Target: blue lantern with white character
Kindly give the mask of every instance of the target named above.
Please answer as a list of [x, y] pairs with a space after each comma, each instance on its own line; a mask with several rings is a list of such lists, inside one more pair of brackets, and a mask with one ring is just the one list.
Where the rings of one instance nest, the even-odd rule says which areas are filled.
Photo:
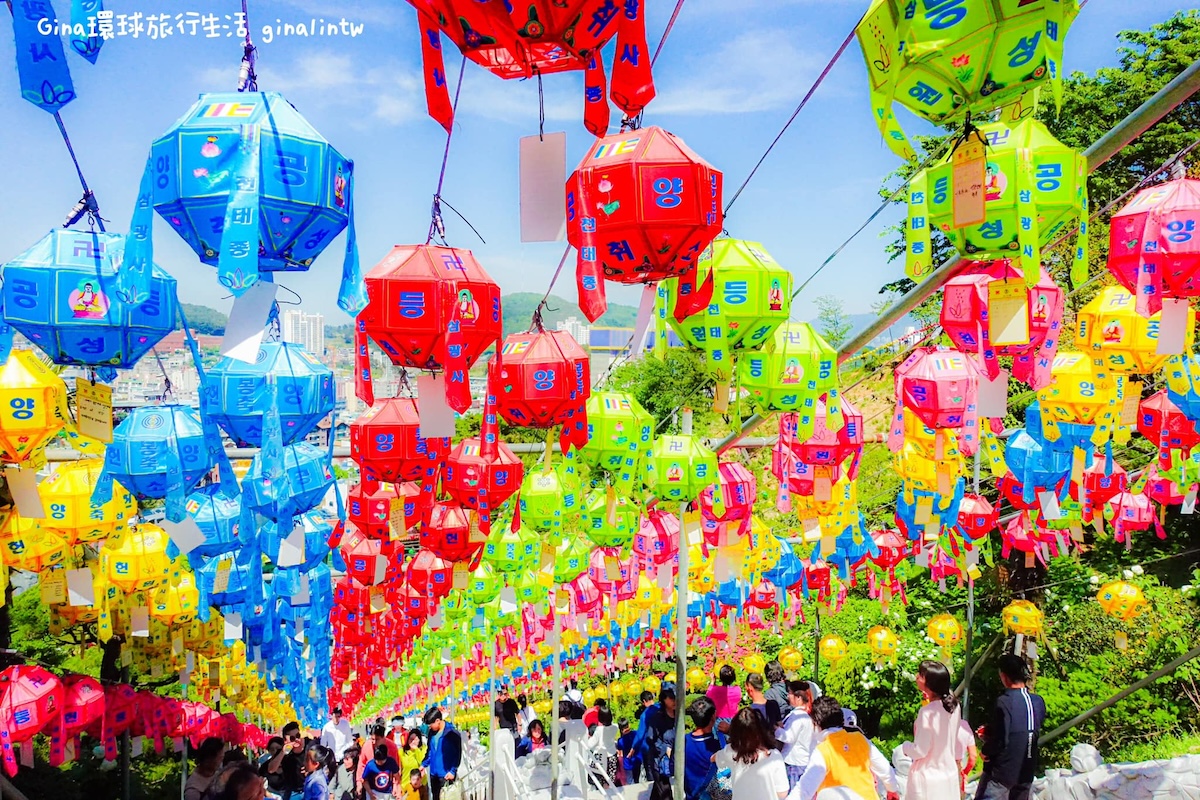
[[283, 444], [291, 444], [302, 439], [316, 427], [319, 421], [333, 411], [337, 399], [332, 370], [320, 363], [300, 344], [281, 342], [263, 342], [254, 364], [227, 357], [208, 371], [205, 383], [207, 409], [216, 423], [232, 438], [240, 443], [262, 447], [264, 418], [271, 405], [267, 384], [274, 380]]
[[305, 443], [298, 443], [283, 448], [283, 456], [278, 465], [264, 464], [270, 459], [264, 458], [265, 450], [255, 457], [242, 483], [243, 501], [255, 512], [275, 521], [284, 521], [315, 508], [322, 500], [334, 481], [328, 451]]
[[4, 321], [25, 336], [57, 364], [129, 368], [174, 328], [177, 309], [176, 280], [156, 265], [151, 266], [144, 297], [136, 303], [125, 303], [117, 290], [117, 272], [123, 257], [126, 237], [118, 234], [61, 229], [52, 231], [2, 267]]
[[186, 494], [212, 466], [201, 422], [194, 410], [184, 405], [163, 405], [135, 408], [114, 430], [112, 443], [106, 447], [104, 470], [96, 491], [100, 493], [105, 477], [114, 479], [140, 499], [170, 498], [177, 495], [181, 505]]

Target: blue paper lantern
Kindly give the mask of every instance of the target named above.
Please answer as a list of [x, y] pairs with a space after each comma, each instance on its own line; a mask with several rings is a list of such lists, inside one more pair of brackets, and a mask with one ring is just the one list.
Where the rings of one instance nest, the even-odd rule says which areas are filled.
[[122, 301], [117, 290], [117, 266], [121, 264], [126, 238], [118, 234], [66, 230], [53, 230], [30, 248], [2, 267], [4, 320], [59, 364], [129, 368], [174, 328], [177, 311], [176, 280], [156, 265], [151, 266], [145, 299], [133, 306]]
[[277, 387], [277, 402], [282, 432], [282, 443], [286, 445], [301, 440], [316, 427], [320, 420], [333, 411], [336, 401], [336, 391], [331, 370], [320, 363], [300, 344], [281, 342], [263, 342], [254, 364], [226, 357], [207, 372], [205, 387], [208, 413], [229, 436], [243, 445], [262, 447], [264, 415], [270, 406], [267, 380], [273, 378]]
[[324, 561], [331, 551], [329, 541], [334, 527], [325, 516], [317, 512], [308, 512], [293, 519], [267, 522], [262, 529], [262, 551], [273, 563], [279, 564], [281, 545], [298, 527], [304, 531], [304, 555], [302, 563], [296, 565], [301, 573], [306, 572]]
[[[211, 484], [195, 490], [186, 498], [186, 510], [205, 537], [205, 541], [187, 553], [194, 569], [203, 563], [200, 559], [238, 551], [244, 545], [241, 528], [241, 505], [240, 494], [226, 489], [219, 484]], [[254, 532], [249, 530], [248, 535], [253, 538]], [[168, 549], [170, 555], [174, 542]]]
[[114, 431], [112, 443], [106, 448], [104, 472], [140, 499], [162, 499], [172, 492], [178, 492], [180, 498], [195, 486], [212, 465], [205, 445], [203, 428], [195, 410], [178, 404], [135, 408]]
[[339, 305], [353, 315], [366, 304], [353, 236], [352, 209], [352, 162], [343, 157], [278, 92], [203, 93], [195, 104], [169, 131], [153, 143], [147, 168], [153, 207], [192, 248], [204, 263], [217, 266], [220, 282], [238, 295], [260, 279], [259, 272], [305, 271], [341, 231], [350, 225]]
[[272, 520], [285, 521], [314, 508], [321, 502], [334, 480], [328, 451], [305, 443], [296, 443], [283, 449], [281, 480], [271, 480], [264, 473], [262, 452], [255, 457], [242, 483], [244, 501], [254, 511]]

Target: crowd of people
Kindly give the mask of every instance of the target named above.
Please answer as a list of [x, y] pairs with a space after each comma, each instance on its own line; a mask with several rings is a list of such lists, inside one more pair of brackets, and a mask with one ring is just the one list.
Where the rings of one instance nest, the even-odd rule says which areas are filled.
[[333, 709], [330, 720], [317, 735], [304, 736], [297, 721], [287, 724], [254, 761], [242, 748], [229, 748], [218, 738], [206, 738], [194, 752], [195, 766], [185, 785], [184, 800], [441, 800], [444, 787], [454, 782], [462, 759], [462, 736], [435, 706], [426, 712], [419, 725], [405, 728], [400, 717], [394, 717], [388, 725], [378, 718], [365, 735], [354, 732], [339, 708]]
[[[974, 800], [1027, 800], [1038, 761], [1037, 737], [1045, 717], [1045, 703], [1027, 688], [1027, 666], [1019, 656], [1003, 655], [999, 664], [1003, 688], [989, 722], [973, 731], [963, 719], [948, 667], [938, 661], [922, 661], [915, 680], [924, 702], [914, 722], [913, 740], [902, 747], [902, 756], [910, 763], [904, 787], [891, 763], [859, 728], [856, 714], [810, 681], [788, 680], [778, 661], [768, 664], [763, 674], [750, 674], [740, 687], [731, 666], [722, 666], [713, 685], [684, 709], [690, 723], [684, 754], [684, 781], [686, 800], [895, 800], [902, 791], [906, 800], [950, 800], [964, 797], [966, 782], [981, 756], [984, 763]], [[656, 696], [643, 691], [635, 727], [623, 718], [615, 722], [605, 699], [599, 698], [587, 709], [575, 685], [568, 688], [559, 706], [560, 740], [568, 748], [565, 764], [575, 763], [570, 747], [584, 747], [583, 762], [601, 766], [615, 787], [647, 780], [653, 786], [651, 798], [670, 798], [678, 704], [674, 683], [665, 682]], [[525, 694], [512, 697], [504, 687], [494, 706], [495, 723], [513, 734], [518, 759], [551, 746], [545, 722], [536, 716]]]

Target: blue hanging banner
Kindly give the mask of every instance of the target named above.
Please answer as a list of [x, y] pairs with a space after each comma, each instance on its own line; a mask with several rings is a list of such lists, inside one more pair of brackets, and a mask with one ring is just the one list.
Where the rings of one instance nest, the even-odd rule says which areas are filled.
[[104, 40], [99, 34], [99, 15], [104, 9], [102, 0], [72, 0], [71, 11], [71, 34], [69, 39], [72, 49], [79, 55], [94, 65]]
[[175, 414], [170, 413], [170, 431], [167, 438], [167, 445], [163, 454], [167, 486], [165, 501], [165, 514], [167, 519], [172, 522], [182, 522], [186, 517], [186, 494], [187, 488], [184, 483], [182, 462], [180, 456], [178, 439], [176, 433]]
[[338, 304], [340, 308], [354, 318], [367, 304], [367, 296], [358, 253], [354, 216], [354, 161], [347, 161], [349, 176], [347, 188], [347, 227], [346, 250], [343, 265], [342, 281], [339, 289]]
[[45, 35], [38, 30], [38, 26], [53, 25], [57, 17], [49, 0], [25, 0], [11, 5], [17, 66], [23, 98], [50, 113], [55, 113], [76, 97], [61, 38], [56, 35]]
[[149, 281], [153, 266], [153, 248], [152, 231], [154, 216], [152, 201], [153, 176], [151, 159], [147, 158], [130, 225], [130, 230], [125, 242], [122, 262], [117, 272], [117, 295], [126, 305], [139, 306], [149, 298]]
[[218, 266], [218, 279], [238, 297], [259, 280], [259, 214], [260, 196], [259, 187], [260, 135], [258, 125], [247, 124], [241, 126], [241, 138], [231, 165], [234, 181], [225, 212]]
[[4, 298], [0, 297], [0, 364], [6, 363], [10, 356], [13, 348], [14, 336], [14, 329], [5, 321], [3, 299]]

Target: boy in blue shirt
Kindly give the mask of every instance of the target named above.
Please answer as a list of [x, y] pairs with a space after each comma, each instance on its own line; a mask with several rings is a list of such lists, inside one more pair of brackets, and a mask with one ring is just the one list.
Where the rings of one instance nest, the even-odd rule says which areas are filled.
[[710, 796], [709, 790], [717, 773], [717, 767], [713, 760], [713, 755], [725, 747], [725, 740], [721, 733], [713, 733], [716, 711], [716, 706], [709, 698], [702, 696], [693, 701], [687, 709], [687, 713], [696, 729], [686, 737], [685, 750], [684, 783], [686, 800], [709, 800]]
[[620, 785], [636, 784], [640, 779], [641, 756], [633, 750], [633, 746], [636, 733], [626, 719], [620, 719], [619, 724], [620, 734], [617, 744], [618, 755], [621, 760], [622, 773]]
[[399, 766], [394, 758], [389, 756], [386, 745], [380, 744], [375, 746], [374, 755], [374, 760], [366, 764], [363, 774], [363, 783], [366, 790], [367, 800], [391, 800], [394, 788], [394, 782], [400, 770]]

